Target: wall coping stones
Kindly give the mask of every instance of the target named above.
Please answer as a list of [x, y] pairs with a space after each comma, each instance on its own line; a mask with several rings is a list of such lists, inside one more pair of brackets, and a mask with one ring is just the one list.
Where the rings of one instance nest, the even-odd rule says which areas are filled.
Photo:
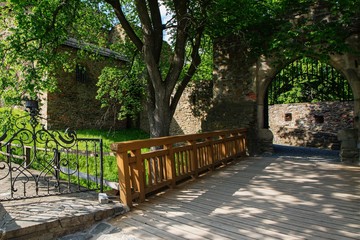
[[0, 202], [0, 240], [11, 239], [25, 239], [29, 240], [42, 239], [52, 239], [86, 229], [103, 220], [111, 217], [123, 214], [129, 210], [128, 208], [116, 201], [112, 201], [106, 204], [99, 204], [97, 193], [93, 192], [83, 192], [64, 195], [52, 196], [28, 199], [20, 200], [16, 200]]

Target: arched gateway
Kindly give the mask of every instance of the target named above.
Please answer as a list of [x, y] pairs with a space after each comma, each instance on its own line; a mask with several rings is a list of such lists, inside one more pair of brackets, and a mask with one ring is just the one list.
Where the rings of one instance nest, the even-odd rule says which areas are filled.
[[[224, 128], [245, 127], [250, 128], [249, 139], [250, 139], [249, 150], [253, 153], [271, 151], [272, 141], [273, 136], [270, 130], [264, 128], [264, 104], [268, 86], [275, 75], [292, 61], [284, 58], [280, 55], [270, 58], [263, 56], [258, 59], [251, 59], [239, 40], [235, 38], [220, 39], [215, 45], [214, 64], [215, 62], [213, 94], [213, 103], [207, 114], [206, 118], [202, 123], [202, 131]], [[360, 130], [360, 59], [356, 52], [360, 50], [360, 35], [353, 35], [346, 40], [354, 51], [341, 54], [335, 54], [329, 55], [329, 64], [342, 74], [350, 84], [354, 100], [354, 111], [353, 128], [341, 131], [338, 136], [341, 141], [341, 153], [343, 161], [355, 162], [359, 162]]]
[[[293, 59], [289, 59], [284, 52], [272, 52], [271, 56], [254, 54], [242, 37], [232, 36], [216, 39], [214, 46], [214, 67], [213, 82], [210, 93], [205, 95], [206, 99], [199, 99], [202, 94], [187, 94], [187, 105], [180, 106], [178, 112], [182, 112], [182, 118], [176, 119], [176, 113], [173, 121], [183, 130], [182, 122], [191, 123], [190, 130], [201, 131], [208, 131], [222, 129], [240, 128], [244, 127], [248, 129], [248, 148], [250, 153], [260, 153], [272, 151], [273, 135], [269, 129], [264, 128], [264, 105], [268, 86], [276, 74], [294, 60], [311, 54], [324, 56], [324, 52], [320, 43], [312, 43], [308, 42], [303, 47], [304, 52], [299, 52], [299, 56], [293, 55]], [[354, 101], [353, 114], [353, 128], [340, 130], [338, 137], [341, 142], [341, 156], [344, 161], [353, 162], [359, 162], [360, 138], [360, 33], [358, 18], [354, 17], [354, 21], [345, 40], [344, 40], [349, 49], [341, 53], [329, 53], [327, 63], [343, 75], [351, 87]], [[315, 21], [307, 22], [315, 24], [325, 21], [337, 21], [330, 17], [330, 13], [320, 5], [314, 7], [316, 11], [311, 7], [309, 14]], [[289, 45], [292, 41], [301, 43], [302, 39], [289, 39]], [[202, 109], [196, 106], [197, 102], [202, 103]]]
[[304, 57], [294, 61], [278, 72], [269, 85], [267, 89], [267, 95], [264, 100], [264, 128], [270, 129], [274, 136], [273, 143], [296, 146], [326, 148], [328, 149], [339, 150], [340, 146], [337, 136], [338, 131], [344, 129], [353, 128], [353, 96], [351, 87], [343, 75], [330, 65], [317, 59], [309, 57]]

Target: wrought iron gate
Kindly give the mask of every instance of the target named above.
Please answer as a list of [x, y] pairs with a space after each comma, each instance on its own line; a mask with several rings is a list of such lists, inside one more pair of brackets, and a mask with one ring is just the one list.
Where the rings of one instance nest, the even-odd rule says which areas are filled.
[[264, 128], [269, 128], [269, 123], [268, 106], [275, 104], [310, 102], [337, 101], [353, 101], [353, 95], [351, 87], [348, 82], [341, 73], [331, 66], [327, 64], [311, 58], [305, 57], [293, 62], [279, 72], [271, 82], [267, 89], [264, 104]]
[[351, 88], [347, 80], [335, 69], [331, 66], [327, 64], [314, 59], [308, 58], [305, 57], [290, 64], [276, 75], [276, 76], [272, 81], [268, 88], [267, 94], [268, 94], [267, 100], [269, 105], [286, 103], [309, 102], [334, 101], [353, 101], [353, 96]]
[[27, 108], [30, 116], [24, 116], [17, 119], [14, 124], [15, 128], [4, 133], [0, 138], [0, 200], [5, 200], [44, 196], [91, 190], [103, 190], [103, 148], [101, 139], [87, 139], [77, 138], [76, 132], [67, 130], [63, 135], [57, 131], [50, 131], [41, 126], [38, 114], [37, 102], [33, 101], [27, 101]]

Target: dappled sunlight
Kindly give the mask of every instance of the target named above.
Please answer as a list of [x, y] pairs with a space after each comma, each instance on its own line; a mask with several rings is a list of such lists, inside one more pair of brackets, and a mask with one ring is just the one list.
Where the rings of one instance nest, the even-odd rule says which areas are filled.
[[135, 224], [138, 234], [133, 231], [128, 232], [141, 239], [150, 237], [143, 232], [151, 233], [164, 239], [286, 239], [360, 239], [360, 194], [358, 168], [348, 168], [337, 164], [300, 159], [269, 158], [256, 157], [234, 162], [210, 175], [196, 179], [190, 183], [150, 198], [147, 203], [136, 206], [131, 215], [131, 224], [124, 220], [124, 224], [131, 225]]
[[260, 214], [266, 212], [263, 210], [252, 207], [244, 207], [240, 209], [230, 206], [223, 206], [225, 207], [218, 208], [213, 211], [210, 215], [216, 215], [221, 214], [219, 215], [225, 214], [225, 215], [229, 214], [233, 214], [251, 217], [255, 214]]

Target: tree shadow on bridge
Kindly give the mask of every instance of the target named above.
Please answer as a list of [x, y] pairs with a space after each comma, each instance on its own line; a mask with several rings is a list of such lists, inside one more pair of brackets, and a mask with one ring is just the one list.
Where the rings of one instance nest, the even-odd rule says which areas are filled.
[[[346, 168], [333, 161], [334, 152], [326, 152], [321, 153], [314, 149], [292, 149], [288, 151], [281, 146], [276, 146], [277, 154], [269, 158], [265, 157], [249, 158], [242, 161], [237, 161], [207, 176], [202, 177], [191, 183], [151, 199], [146, 205], [139, 205], [131, 216], [133, 223], [141, 222], [146, 225], [138, 225], [138, 229], [147, 228], [151, 226], [157, 228], [157, 232], [163, 231], [166, 236], [176, 235], [181, 238], [190, 239], [197, 236], [199, 239], [230, 238], [238, 239], [247, 238], [305, 239], [310, 238], [336, 239], [347, 237], [358, 238], [360, 226], [356, 201], [359, 197], [358, 193], [360, 180], [358, 174], [360, 169]], [[299, 153], [303, 153], [306, 157], [299, 157]]]

